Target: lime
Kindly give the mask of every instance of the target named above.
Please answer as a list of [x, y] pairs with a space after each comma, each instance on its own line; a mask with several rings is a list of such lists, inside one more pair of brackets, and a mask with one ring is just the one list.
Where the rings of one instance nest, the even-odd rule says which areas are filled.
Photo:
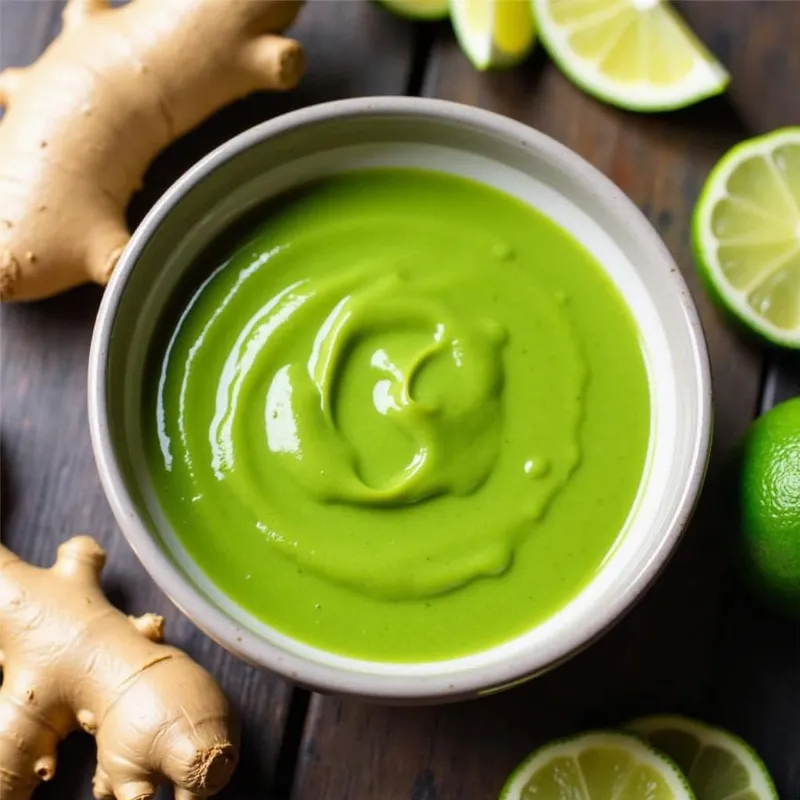
[[537, 27], [543, 43], [561, 69], [573, 82], [598, 99], [628, 109], [642, 111], [663, 111], [687, 106], [709, 96], [721, 93], [729, 82], [729, 75], [688, 28], [682, 19], [664, 0], [532, 0]]
[[455, 33], [462, 49], [474, 66], [480, 70], [508, 68], [521, 62], [530, 52], [535, 42], [535, 30], [529, 0], [450, 0], [450, 15]]
[[502, 791], [500, 800], [596, 800], [603, 798], [621, 800], [690, 800], [694, 797], [684, 777], [673, 762], [635, 736], [617, 732], [601, 732], [586, 733], [546, 745], [528, 756], [509, 778]]
[[745, 576], [760, 595], [773, 607], [793, 617], [800, 618], [800, 397], [781, 403], [756, 420], [742, 443], [739, 480], [740, 549]]
[[392, 13], [409, 19], [422, 20], [434, 20], [446, 18], [449, 11], [449, 0], [379, 0], [380, 4]]
[[698, 800], [778, 800], [777, 791], [761, 759], [745, 742], [727, 731], [687, 718], [669, 715], [648, 717], [634, 721], [627, 728], [643, 738], [675, 761], [687, 777]]
[[694, 248], [700, 272], [716, 302], [752, 331], [774, 344], [800, 349], [800, 127], [791, 127], [743, 142], [727, 153], [711, 172], [695, 209], [693, 223]]

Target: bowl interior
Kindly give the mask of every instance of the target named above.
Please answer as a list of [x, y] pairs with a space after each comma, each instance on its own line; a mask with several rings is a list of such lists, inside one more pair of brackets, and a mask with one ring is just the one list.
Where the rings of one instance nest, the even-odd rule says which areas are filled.
[[[207, 633], [244, 659], [275, 669], [316, 688], [379, 696], [410, 697], [490, 691], [554, 665], [601, 633], [634, 601], [666, 560], [688, 517], [703, 474], [708, 444], [708, 377], [704, 346], [689, 295], [662, 243], [633, 205], [608, 181], [570, 152], [533, 131], [492, 115], [448, 104], [396, 101], [331, 104], [284, 117], [241, 135], [198, 165], [171, 189], [137, 231], [107, 291], [96, 332], [92, 360], [92, 425], [101, 474], [114, 510], [134, 549], [163, 590]], [[193, 564], [161, 512], [145, 465], [140, 413], [145, 363], [160, 320], [201, 253], [257, 206], [292, 186], [335, 172], [378, 166], [409, 166], [435, 169], [470, 177], [513, 194], [546, 214], [586, 247], [609, 274], [635, 317], [648, 372], [651, 396], [651, 435], [645, 474], [624, 530], [594, 580], [564, 609], [528, 633], [491, 650], [449, 661], [410, 665], [365, 662], [330, 654], [286, 637], [237, 607]]]

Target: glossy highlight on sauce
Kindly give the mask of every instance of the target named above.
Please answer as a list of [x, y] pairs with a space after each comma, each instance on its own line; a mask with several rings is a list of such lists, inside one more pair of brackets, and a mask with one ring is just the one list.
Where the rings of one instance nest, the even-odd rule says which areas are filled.
[[157, 351], [144, 403], [149, 464], [162, 507], [188, 553], [225, 593], [275, 628], [324, 649], [368, 659], [407, 661], [447, 658], [483, 649], [528, 629], [562, 606], [589, 580], [618, 537], [637, 490], [647, 449], [649, 418], [647, 379], [635, 327], [615, 289], [586, 251], [546, 218], [508, 195], [460, 178], [423, 170], [364, 170], [325, 178], [281, 197], [265, 209], [261, 226], [208, 273]]

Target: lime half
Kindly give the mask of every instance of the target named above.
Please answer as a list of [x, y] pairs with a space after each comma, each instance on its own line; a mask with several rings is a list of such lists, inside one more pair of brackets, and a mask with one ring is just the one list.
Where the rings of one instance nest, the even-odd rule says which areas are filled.
[[631, 723], [626, 727], [672, 758], [685, 774], [698, 800], [778, 800], [777, 791], [761, 759], [745, 742], [727, 731], [684, 717], [671, 715], [642, 718]]
[[378, 0], [386, 9], [395, 14], [409, 19], [422, 20], [435, 20], [445, 18], [449, 12], [449, 0]]
[[699, 269], [715, 300], [753, 331], [772, 343], [791, 348], [800, 348], [800, 127], [791, 127], [743, 142], [727, 153], [711, 172], [695, 209], [693, 224], [694, 247]]
[[617, 732], [599, 732], [587, 733], [549, 744], [531, 754], [511, 775], [501, 793], [501, 800], [692, 800], [694, 796], [679, 769], [666, 757], [635, 736]]
[[535, 42], [534, 22], [529, 0], [450, 0], [450, 16], [456, 36], [463, 51], [475, 67], [480, 70], [509, 68], [521, 62], [530, 52]]
[[665, 0], [532, 0], [537, 27], [543, 43], [562, 70], [573, 82], [598, 99], [627, 109], [643, 111], [662, 111], [683, 107], [724, 91], [730, 76], [691, 31], [680, 17]]

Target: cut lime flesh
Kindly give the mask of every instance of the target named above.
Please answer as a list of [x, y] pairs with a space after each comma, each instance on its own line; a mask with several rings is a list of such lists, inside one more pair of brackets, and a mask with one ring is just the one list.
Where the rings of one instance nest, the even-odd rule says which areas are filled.
[[693, 800], [693, 795], [681, 773], [672, 762], [636, 737], [617, 732], [600, 731], [587, 733], [547, 745], [530, 755], [509, 778], [501, 794], [501, 800], [643, 800]]
[[723, 91], [729, 80], [728, 74], [689, 29], [681, 17], [663, 0], [531, 0], [538, 30], [545, 46], [566, 75], [584, 90], [604, 101], [628, 109], [643, 111], [663, 111], [683, 107]]
[[739, 738], [722, 729], [680, 716], [656, 716], [635, 720], [626, 727], [672, 758], [686, 776], [698, 800], [778, 800], [777, 791], [762, 761], [752, 749]]
[[716, 300], [749, 328], [772, 343], [800, 349], [800, 127], [783, 129], [742, 143], [731, 150], [711, 172], [696, 207], [693, 222], [693, 238], [699, 268]]
[[535, 32], [532, 13], [529, 0], [450, 0], [450, 16], [456, 36], [462, 49], [474, 66], [481, 70], [507, 68], [520, 63], [530, 52], [535, 42]]

